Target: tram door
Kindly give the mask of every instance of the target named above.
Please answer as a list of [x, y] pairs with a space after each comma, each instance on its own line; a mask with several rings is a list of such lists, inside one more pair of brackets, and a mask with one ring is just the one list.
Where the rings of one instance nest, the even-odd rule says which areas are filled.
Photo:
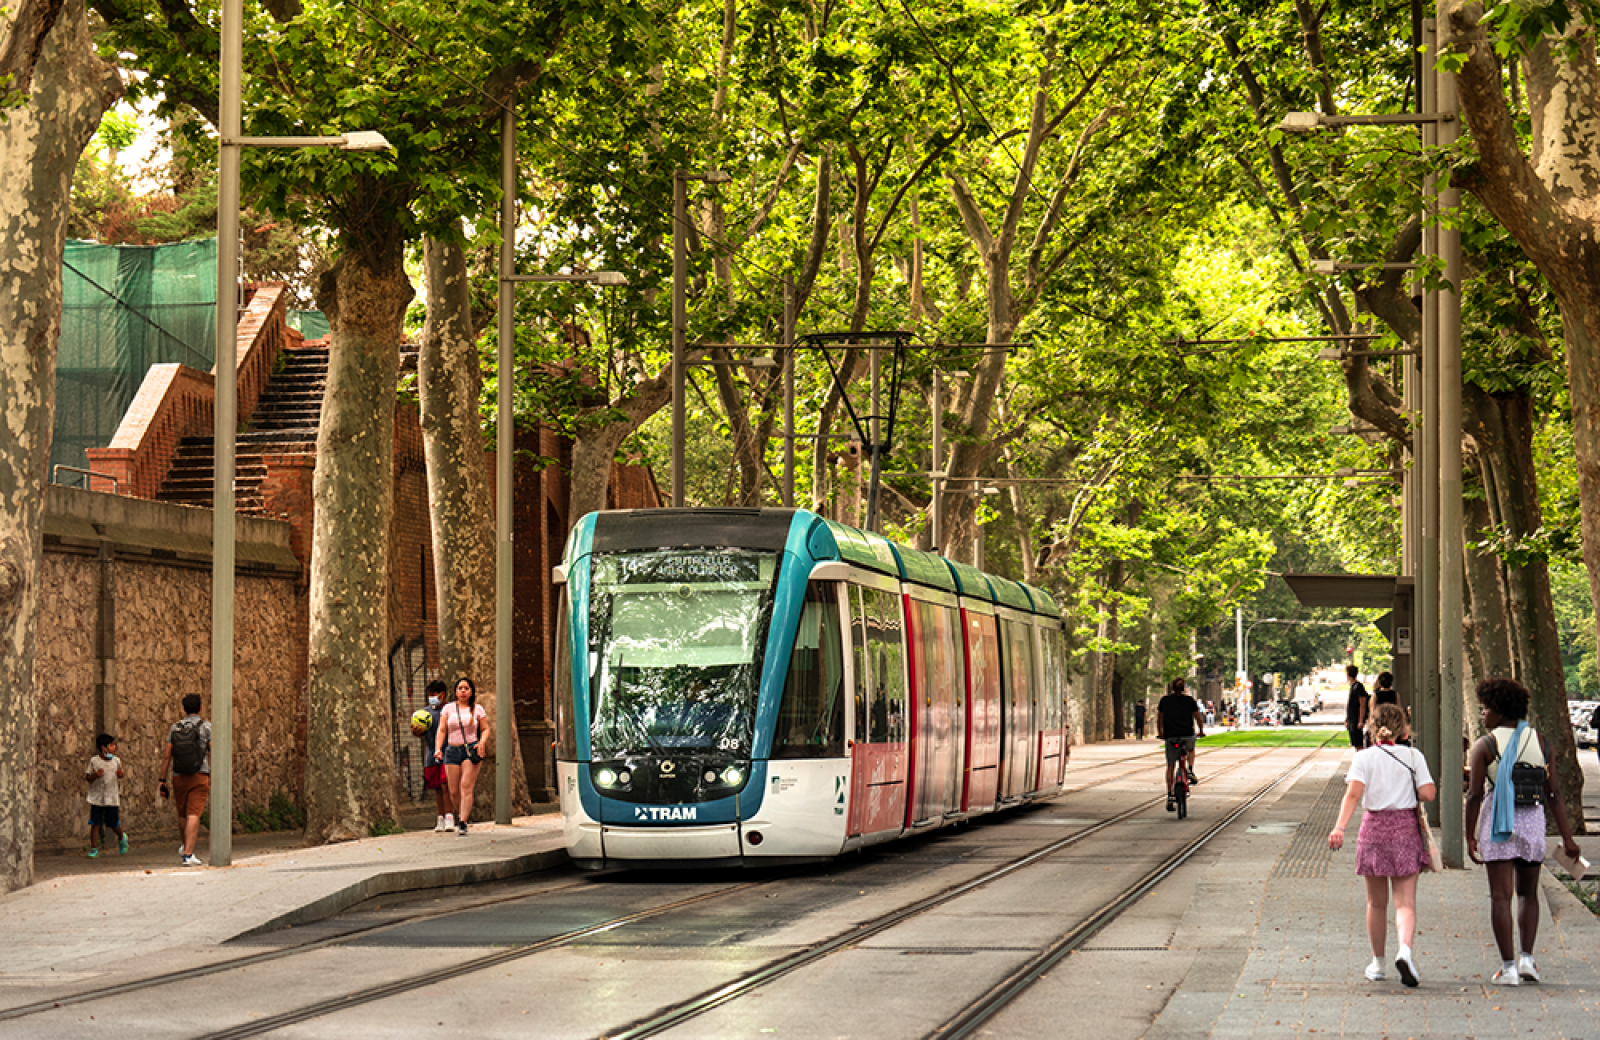
[[962, 610], [965, 632], [965, 660], [968, 697], [966, 753], [962, 800], [962, 811], [981, 812], [993, 808], [998, 792], [1001, 743], [1001, 668], [996, 619], [990, 614], [979, 613], [970, 602]]
[[1002, 799], [1017, 798], [1034, 789], [1037, 764], [1034, 735], [1037, 730], [1034, 654], [1031, 644], [1031, 626], [1026, 621], [1002, 618], [1000, 625], [1005, 683], [1003, 723]]
[[852, 836], [890, 831], [898, 832], [905, 819], [908, 752], [906, 734], [907, 687], [904, 660], [904, 613], [900, 594], [886, 589], [851, 587], [848, 591], [852, 652], [855, 668], [853, 697], [855, 734], [852, 749], [852, 785], [848, 832]]
[[965, 708], [964, 674], [955, 597], [918, 589], [906, 602], [910, 622], [913, 711], [911, 804], [907, 825], [932, 820], [957, 811], [960, 803], [961, 755]]
[[1041, 734], [1036, 789], [1046, 789], [1058, 786], [1064, 778], [1064, 765], [1067, 753], [1062, 698], [1064, 687], [1064, 676], [1059, 650], [1059, 632], [1053, 627], [1041, 625], [1036, 628], [1035, 635], [1039, 651], [1039, 693]]

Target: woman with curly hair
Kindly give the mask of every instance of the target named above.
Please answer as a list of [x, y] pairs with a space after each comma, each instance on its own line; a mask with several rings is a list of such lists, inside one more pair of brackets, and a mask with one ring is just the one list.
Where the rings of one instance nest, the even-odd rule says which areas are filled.
[[1419, 980], [1412, 948], [1416, 929], [1416, 895], [1418, 876], [1429, 861], [1415, 812], [1419, 801], [1433, 801], [1437, 790], [1421, 751], [1397, 743], [1409, 735], [1405, 712], [1396, 704], [1379, 704], [1368, 720], [1369, 746], [1357, 752], [1347, 775], [1347, 789], [1336, 826], [1329, 834], [1329, 847], [1337, 852], [1343, 845], [1346, 827], [1358, 803], [1365, 809], [1357, 839], [1356, 872], [1366, 880], [1366, 922], [1373, 959], [1364, 973], [1370, 981], [1383, 981], [1387, 926], [1387, 906], [1392, 889], [1399, 949], [1395, 963], [1405, 987], [1416, 987]]
[[[1573, 838], [1563, 800], [1555, 785], [1546, 739], [1526, 724], [1530, 692], [1514, 679], [1495, 678], [1482, 681], [1476, 689], [1484, 728], [1490, 732], [1471, 748], [1469, 787], [1464, 809], [1467, 852], [1473, 861], [1486, 864], [1491, 896], [1491, 923], [1502, 964], [1492, 980], [1506, 986], [1541, 981], [1532, 953], [1539, 921], [1538, 887], [1542, 862], [1546, 855], [1546, 804], [1550, 807], [1567, 854], [1575, 858], [1581, 853]], [[1520, 799], [1510, 775], [1519, 764], [1544, 771], [1543, 785], [1528, 785]], [[1513, 946], [1512, 909], [1513, 895], [1517, 902], [1516, 922], [1521, 942], [1519, 955]], [[1491, 813], [1482, 813], [1486, 782], [1491, 792]]]

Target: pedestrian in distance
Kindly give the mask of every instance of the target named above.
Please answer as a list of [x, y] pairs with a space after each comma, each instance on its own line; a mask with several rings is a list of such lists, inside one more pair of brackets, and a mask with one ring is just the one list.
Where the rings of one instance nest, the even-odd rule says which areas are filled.
[[426, 688], [427, 706], [431, 721], [420, 735], [425, 749], [424, 790], [434, 792], [437, 817], [434, 831], [439, 832], [455, 830], [454, 806], [451, 801], [449, 787], [443, 764], [435, 761], [432, 753], [436, 746], [447, 685], [443, 680], [436, 679], [429, 682]]
[[1398, 695], [1394, 685], [1394, 678], [1391, 672], [1384, 671], [1379, 673], [1375, 681], [1376, 687], [1372, 694], [1371, 707], [1375, 709], [1378, 705], [1387, 704], [1399, 704]]
[[1169, 682], [1168, 691], [1157, 705], [1157, 734], [1165, 749], [1166, 771], [1167, 811], [1175, 812], [1177, 808], [1174, 793], [1175, 768], [1180, 764], [1186, 771], [1186, 778], [1191, 786], [1198, 783], [1194, 768], [1196, 738], [1204, 736], [1204, 720], [1198, 703], [1187, 693], [1185, 679], [1178, 677]]
[[1367, 738], [1366, 731], [1371, 710], [1370, 697], [1364, 686], [1359, 679], [1359, 673], [1355, 665], [1349, 665], [1346, 669], [1349, 686], [1346, 710], [1346, 724], [1351, 746], [1358, 750], [1367, 746]]
[[[1580, 855], [1552, 769], [1546, 739], [1526, 723], [1530, 693], [1523, 685], [1509, 678], [1490, 678], [1475, 688], [1487, 734], [1470, 749], [1468, 793], [1465, 803], [1465, 829], [1468, 854], [1473, 861], [1485, 864], [1490, 889], [1491, 925], [1502, 963], [1492, 981], [1511, 986], [1541, 981], [1533, 953], [1539, 921], [1538, 890], [1542, 863], [1546, 855], [1546, 805], [1555, 820], [1565, 853], [1574, 860]], [[1516, 903], [1516, 920], [1520, 951], [1513, 943], [1513, 897]], [[1482, 812], [1486, 786], [1490, 790], [1491, 812]]]
[[1356, 873], [1364, 878], [1366, 889], [1366, 923], [1373, 959], [1364, 973], [1370, 981], [1384, 981], [1388, 904], [1391, 894], [1395, 905], [1395, 923], [1399, 945], [1395, 964], [1405, 986], [1414, 988], [1420, 982], [1412, 949], [1416, 930], [1416, 896], [1418, 877], [1430, 861], [1417, 814], [1418, 803], [1434, 800], [1437, 790], [1421, 751], [1397, 743], [1409, 735], [1404, 712], [1396, 705], [1381, 705], [1373, 712], [1369, 726], [1372, 742], [1356, 754], [1347, 775], [1347, 788], [1336, 825], [1327, 838], [1331, 850], [1343, 848], [1346, 827], [1359, 803], [1364, 810], [1356, 844]]
[[96, 738], [97, 752], [88, 765], [85, 778], [89, 785], [87, 798], [89, 806], [90, 846], [87, 854], [90, 859], [100, 856], [103, 829], [108, 829], [116, 835], [120, 853], [124, 855], [129, 851], [129, 839], [120, 826], [119, 780], [125, 776], [125, 769], [117, 754], [117, 742], [115, 737], [101, 732]]
[[[1589, 727], [1600, 733], [1600, 706], [1597, 706], [1593, 713], [1589, 722]], [[1600, 738], [1596, 742], [1597, 753], [1600, 753]]]
[[1143, 740], [1145, 736], [1146, 727], [1147, 707], [1145, 702], [1142, 698], [1134, 704], [1134, 722], [1136, 739]]
[[180, 866], [202, 866], [202, 862], [195, 854], [201, 817], [208, 801], [210, 785], [209, 749], [212, 737], [211, 724], [199, 715], [203, 699], [197, 694], [188, 694], [181, 699], [185, 716], [170, 727], [162, 759], [160, 785], [163, 798], [168, 795], [168, 778], [172, 779], [170, 792], [178, 818], [181, 844], [179, 850]]
[[461, 677], [456, 681], [455, 700], [440, 710], [441, 722], [436, 739], [435, 761], [443, 763], [448, 783], [450, 799], [455, 809], [457, 835], [466, 835], [473, 802], [475, 786], [483, 757], [487, 754], [490, 731], [489, 721], [483, 707], [476, 705], [475, 686], [469, 678]]

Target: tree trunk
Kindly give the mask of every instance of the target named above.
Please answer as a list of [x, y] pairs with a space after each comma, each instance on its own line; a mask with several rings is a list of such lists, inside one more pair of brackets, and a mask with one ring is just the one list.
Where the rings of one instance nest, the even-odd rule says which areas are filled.
[[308, 838], [319, 843], [366, 837], [372, 824], [397, 820], [387, 654], [389, 532], [393, 502], [393, 428], [402, 316], [412, 294], [397, 242], [391, 249], [347, 252], [322, 280], [318, 298], [333, 333], [313, 487], [315, 522], [311, 560], [306, 801]]
[[[569, 523], [574, 524], [585, 514], [607, 508], [609, 480], [612, 463], [624, 440], [652, 415], [671, 401], [670, 372], [664, 372], [638, 383], [629, 394], [600, 408], [586, 409], [587, 414], [608, 416], [609, 422], [587, 424], [579, 417], [579, 431], [573, 442], [569, 500]], [[622, 418], [614, 418], [619, 412]]]
[[34, 754], [39, 696], [33, 679], [42, 559], [42, 516], [54, 414], [55, 375], [62, 302], [62, 255], [73, 171], [103, 113], [122, 90], [115, 68], [98, 59], [85, 28], [83, 3], [71, 0], [59, 7], [44, 0], [23, 0], [6, 7], [0, 41], [7, 45], [0, 72], [10, 75], [12, 88], [26, 93], [26, 104], [0, 113], [0, 325], [0, 401], [4, 410], [6, 436], [0, 439], [0, 706], [0, 789], [8, 795], [0, 801], [0, 892], [23, 887], [32, 881], [35, 798]]
[[[496, 558], [494, 539], [494, 509], [485, 462], [479, 405], [482, 383], [472, 318], [466, 258], [462, 245], [429, 238], [423, 245], [428, 300], [427, 317], [418, 357], [421, 424], [425, 453], [443, 675], [452, 685], [459, 676], [471, 676], [478, 690], [478, 700], [493, 721], [497, 706], [495, 622]], [[510, 754], [512, 811], [521, 815], [532, 810], [518, 734], [496, 732], [475, 790], [476, 805], [493, 805], [496, 787], [495, 756]]]
[[[1484, 678], [1510, 673], [1527, 687], [1531, 694], [1529, 721], [1545, 736], [1576, 833], [1584, 832], [1581, 794], [1585, 783], [1568, 712], [1565, 678], [1546, 561], [1536, 555], [1524, 561], [1496, 559], [1504, 600], [1509, 656], [1515, 671], [1486, 672]], [[1485, 474], [1485, 500], [1497, 529], [1511, 539], [1529, 536], [1543, 527], [1532, 446], [1534, 434], [1533, 402], [1525, 393], [1490, 394], [1468, 387], [1469, 414], [1476, 419], [1473, 430]]]

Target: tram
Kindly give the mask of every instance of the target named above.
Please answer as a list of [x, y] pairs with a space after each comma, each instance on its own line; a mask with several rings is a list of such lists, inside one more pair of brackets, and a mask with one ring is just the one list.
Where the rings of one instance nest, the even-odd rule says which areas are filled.
[[1070, 751], [1065, 717], [1066, 663], [1061, 614], [1048, 593], [803, 511], [774, 509], [656, 509], [591, 513], [578, 521], [554, 576], [560, 591], [554, 676], [557, 775], [568, 853], [580, 867], [719, 867], [819, 860], [1060, 792]]

